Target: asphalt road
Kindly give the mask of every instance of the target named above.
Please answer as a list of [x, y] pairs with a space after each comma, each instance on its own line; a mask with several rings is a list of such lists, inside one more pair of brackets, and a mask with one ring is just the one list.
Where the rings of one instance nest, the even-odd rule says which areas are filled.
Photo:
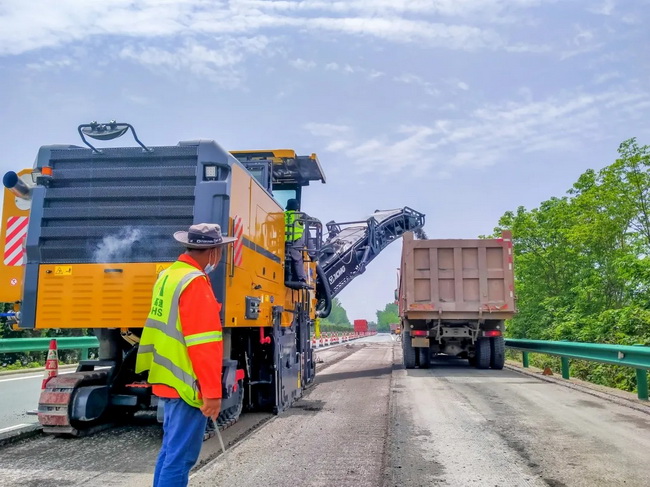
[[35, 415], [27, 415], [26, 411], [37, 409], [41, 386], [44, 372], [30, 372], [11, 375], [0, 375], [0, 432], [6, 429], [22, 424], [30, 424], [38, 422]]
[[366, 346], [319, 373], [317, 386], [292, 409], [267, 424], [234, 448], [195, 474], [190, 481], [191, 486], [245, 487], [302, 485], [307, 486], [340, 486], [373, 487], [381, 485], [381, 475], [389, 413], [389, 399], [393, 354], [392, 343], [378, 343], [382, 338], [370, 337], [364, 340]]
[[[471, 486], [572, 486], [649, 486], [648, 465], [650, 458], [650, 415], [589, 394], [527, 376], [511, 370], [494, 371], [469, 368], [464, 360], [437, 360], [430, 370], [406, 370], [398, 366], [393, 374], [390, 441], [387, 453], [386, 485], [409, 487], [428, 485]], [[401, 360], [401, 349], [395, 347], [396, 362]]]
[[[0, 487], [36, 487], [83, 486], [93, 485], [142, 487], [151, 483], [155, 461], [160, 445], [162, 430], [153, 417], [141, 417], [136, 425], [120, 426], [82, 438], [61, 438], [41, 435], [12, 444], [0, 446]], [[274, 417], [269, 413], [249, 413], [243, 415], [237, 423], [222, 433], [227, 450]], [[350, 356], [362, 346], [355, 344], [346, 344], [317, 352], [320, 361], [316, 370], [325, 370]], [[221, 452], [218, 441], [215, 437], [203, 443], [197, 469], [208, 462]], [[28, 391], [32, 388], [36, 390], [36, 401], [40, 392], [40, 381], [43, 375], [31, 373], [25, 376], [39, 376], [13, 381], [0, 383], [0, 387], [6, 387], [9, 383], [13, 388], [17, 382]], [[32, 403], [16, 396], [12, 403], [16, 411], [21, 411]], [[6, 401], [5, 388], [0, 388], [0, 397]], [[6, 376], [2, 379], [14, 378], [18, 376]], [[37, 420], [32, 415], [28, 419]]]
[[[279, 416], [248, 414], [223, 434], [228, 450], [221, 456], [216, 438], [204, 443], [200, 463], [191, 477], [191, 486], [283, 486], [288, 485], [353, 487], [478, 486], [494, 487], [523, 486], [650, 486], [647, 466], [650, 455], [650, 407], [644, 412], [577, 390], [512, 371], [475, 370], [460, 360], [435, 361], [432, 370], [405, 370], [401, 365], [401, 347], [388, 335], [380, 335], [319, 352], [317, 384], [293, 408]], [[160, 426], [144, 420], [141, 426], [123, 426], [78, 440], [38, 437], [0, 447], [0, 486], [102, 485], [139, 487], [150, 484], [161, 435]]]
[[[14, 374], [0, 375], [0, 432], [11, 430], [22, 425], [34, 424], [38, 423], [36, 415], [28, 415], [26, 411], [33, 411], [37, 409], [44, 372], [32, 370]], [[326, 350], [332, 349], [341, 345], [334, 345], [330, 347], [325, 347], [318, 353], [322, 354]], [[372, 341], [375, 337], [366, 337], [355, 342]], [[61, 374], [73, 372], [73, 369], [60, 370]]]
[[534, 486], [551, 487], [576, 486], [650, 486], [647, 470], [650, 448], [650, 415], [564, 386], [543, 381], [511, 370], [496, 371], [473, 369], [462, 360], [436, 360], [431, 370], [405, 370], [401, 365], [401, 347], [386, 335], [379, 335], [366, 341], [367, 346], [320, 373], [318, 385], [295, 409], [267, 424], [223, 456], [217, 458], [193, 475], [190, 484], [197, 487], [270, 485], [419, 487], [435, 485], [463, 487], [469, 486], [504, 487]]

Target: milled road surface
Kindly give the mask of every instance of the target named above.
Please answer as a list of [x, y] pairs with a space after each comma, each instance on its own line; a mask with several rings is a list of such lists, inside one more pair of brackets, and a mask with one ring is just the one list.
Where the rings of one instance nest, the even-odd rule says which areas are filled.
[[[295, 407], [275, 417], [269, 414], [247, 414], [223, 435], [229, 451], [220, 456], [216, 437], [203, 444], [201, 459], [191, 478], [191, 486], [333, 486], [337, 487], [496, 486], [572, 486], [650, 486], [647, 463], [650, 458], [650, 408], [637, 405], [639, 411], [605, 399], [513, 371], [476, 370], [460, 360], [435, 360], [432, 370], [405, 370], [401, 365], [401, 347], [388, 335], [380, 335], [319, 352], [317, 383]], [[124, 426], [81, 439], [39, 437], [0, 447], [0, 486], [41, 487], [94, 485], [143, 487], [151, 484], [153, 467], [162, 432], [157, 424]]]
[[[42, 435], [0, 447], [0, 486], [47, 487], [100, 485], [105, 486], [124, 486], [143, 487], [151, 484], [155, 462], [162, 436], [162, 429], [153, 418], [144, 418], [136, 425], [120, 426], [83, 438], [60, 438]], [[222, 433], [227, 449], [274, 417], [269, 413], [249, 413], [243, 415], [238, 422]], [[321, 361], [316, 370], [326, 368], [350, 355], [361, 346], [353, 343], [349, 346], [343, 345], [316, 352]], [[220, 452], [220, 446], [216, 437], [204, 442], [197, 468], [207, 463]], [[33, 382], [34, 377], [21, 382], [28, 383]]]
[[365, 347], [319, 373], [317, 386], [292, 409], [267, 424], [231, 450], [192, 476], [190, 486], [246, 487], [303, 485], [308, 486], [336, 486], [375, 487], [381, 484], [381, 474], [389, 412], [388, 405], [393, 356], [392, 343], [367, 343]]
[[[650, 458], [650, 415], [560, 385], [542, 381], [510, 370], [495, 371], [469, 368], [465, 360], [436, 360], [431, 370], [405, 370], [401, 367], [394, 371], [392, 387], [391, 420], [392, 425], [385, 486], [411, 487], [430, 485], [467, 486], [553, 486], [649, 486], [648, 462]], [[401, 350], [396, 346], [396, 361], [401, 361]]]

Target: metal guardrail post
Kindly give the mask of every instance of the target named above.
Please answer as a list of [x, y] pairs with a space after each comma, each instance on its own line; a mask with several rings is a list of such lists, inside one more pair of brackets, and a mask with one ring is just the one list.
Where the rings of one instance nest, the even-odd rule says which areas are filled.
[[569, 359], [566, 357], [561, 357], [561, 365], [562, 377], [565, 379], [570, 379], [569, 363]]
[[522, 363], [524, 368], [529, 368], [529, 353], [525, 351], [523, 351], [522, 354]]
[[637, 395], [640, 400], [649, 400], [648, 391], [648, 386], [647, 373], [645, 369], [636, 369], [637, 387]]

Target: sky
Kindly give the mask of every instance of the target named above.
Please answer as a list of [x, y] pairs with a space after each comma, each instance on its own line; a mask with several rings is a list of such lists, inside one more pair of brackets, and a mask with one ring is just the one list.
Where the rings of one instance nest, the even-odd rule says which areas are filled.
[[[133, 124], [145, 145], [175, 145], [179, 140], [212, 139], [228, 150], [291, 148], [302, 154], [318, 153], [328, 181], [304, 188], [303, 210], [324, 222], [364, 219], [376, 210], [408, 206], [425, 214], [428, 238], [472, 238], [492, 232], [502, 214], [521, 205], [531, 209], [547, 198], [564, 194], [583, 171], [613, 163], [620, 142], [635, 136], [640, 144], [650, 144], [650, 0], [274, 0], [158, 0], [91, 2], [79, 0], [0, 0], [0, 173], [31, 166], [41, 144], [80, 144], [76, 130], [78, 124], [115, 119]], [[351, 319], [375, 320], [375, 311], [392, 301], [402, 243], [393, 243], [339, 296]]]

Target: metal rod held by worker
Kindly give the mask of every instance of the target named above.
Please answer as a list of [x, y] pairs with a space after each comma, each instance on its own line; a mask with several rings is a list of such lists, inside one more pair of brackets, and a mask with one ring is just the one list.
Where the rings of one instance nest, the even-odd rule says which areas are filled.
[[225, 447], [219, 427], [217, 426], [216, 430], [216, 434], [219, 440], [220, 445], [222, 449], [223, 454], [227, 453], [226, 452]]

